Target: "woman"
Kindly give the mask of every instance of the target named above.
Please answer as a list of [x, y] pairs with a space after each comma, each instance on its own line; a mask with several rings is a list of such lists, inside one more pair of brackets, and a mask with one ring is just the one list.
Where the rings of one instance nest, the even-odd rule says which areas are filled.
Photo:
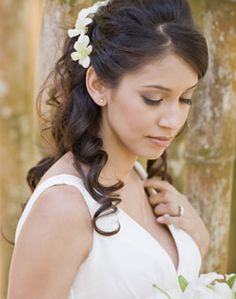
[[[194, 26], [190, 9], [185, 0], [113, 0], [99, 2], [79, 13], [75, 28], [68, 31], [69, 37], [66, 41], [63, 55], [56, 65], [53, 84], [48, 95], [48, 103], [54, 108], [51, 119], [51, 132], [54, 148], [52, 155], [39, 162], [28, 174], [28, 181], [33, 193], [27, 204], [18, 224], [15, 237], [16, 245], [13, 254], [9, 278], [8, 299], [23, 298], [91, 299], [100, 298], [128, 299], [167, 298], [152, 287], [155, 282], [165, 290], [178, 287], [177, 275], [181, 274], [190, 280], [198, 275], [201, 264], [201, 257], [206, 253], [208, 245], [208, 233], [204, 224], [184, 195], [166, 180], [166, 173], [161, 166], [166, 166], [166, 149], [185, 125], [188, 117], [193, 93], [206, 71], [208, 58], [205, 39]], [[147, 173], [137, 160], [139, 156], [147, 160]], [[148, 174], [149, 180], [143, 180]]]

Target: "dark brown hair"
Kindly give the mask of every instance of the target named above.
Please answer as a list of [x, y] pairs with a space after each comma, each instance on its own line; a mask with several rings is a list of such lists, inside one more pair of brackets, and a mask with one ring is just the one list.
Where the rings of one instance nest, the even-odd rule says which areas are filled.
[[[196, 71], [199, 79], [203, 77], [207, 69], [208, 61], [208, 53], [205, 39], [194, 25], [190, 8], [186, 0], [110, 0], [107, 6], [101, 7], [93, 18], [93, 22], [89, 26], [88, 33], [93, 49], [90, 55], [91, 64], [99, 78], [110, 88], [117, 88], [121, 79], [125, 74], [141, 67], [150, 60], [159, 58], [169, 52], [173, 52], [181, 57]], [[111, 235], [117, 233], [120, 228], [112, 232], [101, 231], [96, 224], [96, 220], [100, 217], [115, 212], [118, 204], [121, 200], [117, 192], [123, 185], [123, 181], [119, 181], [114, 185], [107, 187], [100, 184], [98, 180], [101, 171], [107, 162], [109, 156], [103, 149], [103, 141], [98, 136], [101, 120], [101, 107], [95, 104], [88, 93], [85, 80], [87, 70], [72, 60], [70, 55], [73, 51], [73, 46], [77, 38], [66, 38], [62, 56], [56, 64], [54, 70], [47, 79], [38, 98], [39, 107], [46, 92], [47, 102], [50, 107], [50, 118], [47, 122], [47, 130], [50, 134], [48, 138], [51, 143], [50, 155], [44, 158], [34, 167], [29, 170], [27, 180], [32, 191], [34, 190], [43, 174], [63, 155], [68, 151], [73, 152], [75, 166], [90, 194], [101, 206], [96, 212], [93, 219], [93, 223], [95, 230], [104, 235]], [[147, 170], [149, 177], [158, 175], [167, 180], [167, 174], [166, 151], [159, 160], [149, 160], [147, 164]], [[81, 162], [90, 167], [86, 175], [82, 169]]]

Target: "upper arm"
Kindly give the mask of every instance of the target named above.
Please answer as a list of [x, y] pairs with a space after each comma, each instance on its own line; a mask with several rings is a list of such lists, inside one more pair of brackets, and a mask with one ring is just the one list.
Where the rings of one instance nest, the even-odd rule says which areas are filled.
[[26, 299], [30, 298], [39, 299], [49, 299], [53, 298], [62, 299], [68, 298], [68, 293], [80, 265], [84, 260], [90, 251], [92, 243], [92, 225], [90, 219], [89, 211], [79, 191], [73, 187], [64, 185], [50, 187], [42, 193], [34, 205], [23, 226], [13, 253], [9, 277], [8, 299]]

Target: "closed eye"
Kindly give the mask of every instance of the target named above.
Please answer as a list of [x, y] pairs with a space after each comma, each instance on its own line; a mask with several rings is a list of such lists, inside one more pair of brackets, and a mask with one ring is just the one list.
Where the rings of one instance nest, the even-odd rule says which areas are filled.
[[146, 104], [151, 105], [159, 105], [163, 100], [164, 99], [156, 100], [152, 100], [144, 96], [142, 96], [143, 99]]
[[[164, 99], [157, 100], [153, 100], [148, 98], [144, 96], [142, 96], [143, 99], [146, 104], [151, 105], [159, 105], [163, 100]], [[186, 104], [188, 105], [192, 105], [192, 100], [187, 98], [180, 98], [180, 100], [181, 102]]]
[[188, 105], [192, 105], [192, 100], [187, 98], [180, 98], [180, 102], [181, 101], [186, 104]]

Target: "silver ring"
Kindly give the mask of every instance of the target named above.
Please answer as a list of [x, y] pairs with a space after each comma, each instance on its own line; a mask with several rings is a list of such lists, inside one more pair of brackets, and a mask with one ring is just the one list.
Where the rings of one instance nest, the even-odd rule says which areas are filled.
[[177, 217], [182, 217], [184, 214], [184, 207], [181, 205], [179, 205], [178, 208], [178, 212]]

